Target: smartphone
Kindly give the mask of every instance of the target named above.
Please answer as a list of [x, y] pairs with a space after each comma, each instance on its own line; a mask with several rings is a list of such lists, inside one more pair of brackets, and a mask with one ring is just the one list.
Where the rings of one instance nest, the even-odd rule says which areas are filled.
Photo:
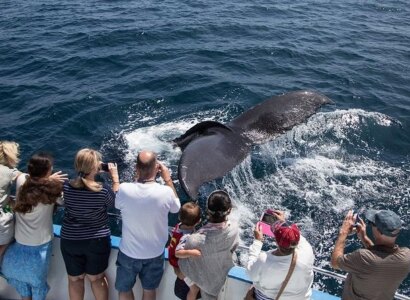
[[277, 221], [277, 218], [269, 211], [271, 210], [266, 210], [262, 215], [259, 222], [257, 224], [258, 227], [260, 225], [263, 234], [268, 236], [273, 237], [274, 235], [271, 229], [271, 225]]
[[355, 222], [353, 226], [354, 227], [356, 228], [360, 223], [360, 222], [362, 211], [360, 210], [356, 212], [354, 212], [354, 216], [356, 213], [356, 217]]
[[109, 171], [108, 163], [101, 163], [100, 167], [102, 171], [107, 172]]

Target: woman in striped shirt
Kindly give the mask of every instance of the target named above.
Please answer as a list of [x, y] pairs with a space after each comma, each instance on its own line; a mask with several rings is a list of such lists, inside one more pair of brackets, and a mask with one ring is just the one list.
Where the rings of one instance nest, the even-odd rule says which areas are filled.
[[116, 163], [108, 163], [108, 171], [112, 179], [112, 187], [96, 182], [95, 177], [101, 170], [101, 162], [102, 158], [100, 153], [91, 149], [82, 149], [77, 154], [75, 160], [75, 168], [78, 175], [76, 179], [66, 182], [63, 187], [65, 206], [65, 211], [61, 233], [61, 249], [68, 276], [68, 283], [70, 300], [82, 300], [84, 296], [84, 280], [86, 276], [90, 280], [92, 291], [96, 300], [108, 300], [108, 286], [105, 271], [108, 266], [108, 262], [111, 249], [107, 208], [114, 207], [115, 193], [120, 185]]

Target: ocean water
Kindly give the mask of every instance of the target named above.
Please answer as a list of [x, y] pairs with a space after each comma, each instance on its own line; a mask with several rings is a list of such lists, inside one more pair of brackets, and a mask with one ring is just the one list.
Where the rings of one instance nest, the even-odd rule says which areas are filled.
[[[250, 245], [253, 225], [265, 208], [283, 209], [298, 224], [315, 249], [316, 265], [329, 269], [329, 257], [343, 217], [348, 209], [389, 208], [400, 214], [406, 226], [397, 243], [409, 246], [410, 168], [410, 7], [406, 1], [296, 1], [173, 1], [65, 1], [1, 0], [0, 8], [0, 138], [18, 141], [21, 145], [22, 171], [30, 154], [41, 149], [51, 151], [55, 157], [55, 167], [74, 176], [73, 161], [76, 151], [86, 146], [101, 150], [106, 161], [118, 162], [122, 181], [132, 179], [135, 153], [142, 148], [154, 149], [171, 168], [175, 180], [180, 151], [168, 142], [202, 120], [228, 121], [254, 105], [274, 95], [301, 89], [317, 90], [334, 100], [306, 122], [266, 144], [256, 146], [246, 160], [223, 178], [204, 185], [200, 191], [200, 203], [204, 204], [207, 194], [216, 187], [228, 190], [236, 203], [233, 217], [240, 223], [242, 243]], [[334, 281], [319, 277], [315, 286], [336, 294], [340, 293], [340, 286]], [[400, 286], [400, 293], [410, 295], [410, 278]], [[353, 236], [348, 242], [349, 251], [360, 246]], [[183, 201], [187, 199], [176, 180], [177, 189]]]

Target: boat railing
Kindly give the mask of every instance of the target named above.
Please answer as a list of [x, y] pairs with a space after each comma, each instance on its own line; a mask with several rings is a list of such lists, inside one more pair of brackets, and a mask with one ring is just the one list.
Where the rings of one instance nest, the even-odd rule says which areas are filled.
[[[320, 268], [321, 267], [314, 266], [313, 269], [315, 273], [323, 275], [334, 279], [343, 281], [346, 279], [346, 275], [337, 273], [332, 271]], [[394, 299], [403, 300], [410, 300], [410, 297], [397, 293], [395, 293]], [[241, 250], [249, 251], [249, 246], [244, 245], [240, 245], [237, 247]]]

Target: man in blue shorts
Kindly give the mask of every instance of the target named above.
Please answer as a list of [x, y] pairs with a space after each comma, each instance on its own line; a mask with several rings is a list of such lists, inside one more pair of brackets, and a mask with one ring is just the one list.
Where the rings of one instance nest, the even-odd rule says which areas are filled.
[[[122, 221], [122, 234], [117, 261], [117, 270], [115, 287], [119, 292], [119, 300], [134, 300], [134, 295], [132, 289], [136, 281], [136, 276], [140, 278], [143, 290], [142, 300], [156, 300], [156, 291], [162, 278], [164, 267], [164, 247], [168, 239], [168, 212], [177, 213], [180, 208], [180, 202], [177, 196], [168, 168], [158, 161], [155, 153], [148, 151], [140, 151], [137, 157], [136, 170], [137, 175], [135, 181], [131, 183], [121, 183], [116, 198], [116, 208], [121, 209]], [[166, 185], [158, 184], [155, 179], [159, 173]]]

